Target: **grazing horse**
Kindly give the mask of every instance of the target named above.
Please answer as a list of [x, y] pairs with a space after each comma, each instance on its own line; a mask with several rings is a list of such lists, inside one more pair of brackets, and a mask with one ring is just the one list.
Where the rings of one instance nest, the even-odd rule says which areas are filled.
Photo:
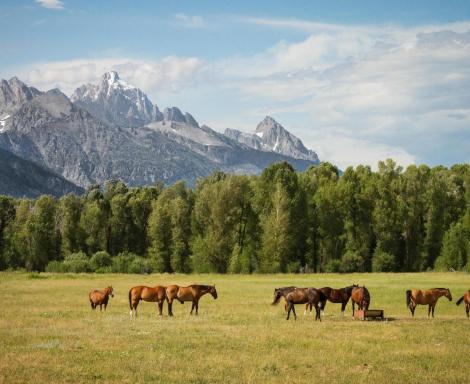
[[129, 296], [130, 316], [132, 317], [134, 313], [137, 317], [137, 307], [140, 301], [141, 300], [149, 302], [157, 302], [159, 316], [162, 316], [163, 304], [165, 300], [166, 296], [166, 287], [158, 285], [154, 287], [142, 286], [138, 286], [132, 287], [129, 291]]
[[[297, 304], [306, 304], [311, 307], [315, 307], [316, 311], [316, 315], [315, 320], [321, 320], [320, 311], [322, 305], [322, 301], [326, 298], [324, 294], [319, 290], [314, 288], [304, 288], [284, 289], [280, 288], [274, 290], [274, 297], [272, 305], [276, 304], [280, 301], [281, 297], [284, 297], [287, 303], [288, 310], [286, 320], [289, 320], [291, 311], [293, 312], [295, 321], [297, 318], [294, 305]], [[284, 288], [290, 288], [289, 286]]]
[[175, 285], [171, 285], [166, 288], [166, 296], [168, 304], [168, 312], [169, 316], [173, 316], [172, 307], [173, 302], [176, 298], [182, 305], [186, 301], [192, 301], [192, 307], [190, 313], [192, 316], [194, 308], [196, 311], [196, 315], [198, 315], [198, 304], [201, 297], [207, 293], [211, 294], [214, 299], [217, 299], [217, 292], [215, 286], [207, 285], [199, 285], [196, 284], [185, 287]]
[[452, 301], [452, 296], [450, 290], [447, 288], [435, 288], [428, 290], [423, 290], [415, 289], [406, 291], [406, 303], [409, 308], [411, 312], [413, 317], [414, 317], [415, 310], [418, 304], [424, 305], [428, 304], [428, 318], [432, 312], [432, 316], [434, 319], [434, 310], [437, 302], [439, 298], [443, 296], [447, 297], [449, 301]]
[[[285, 298], [285, 295], [298, 288], [295, 286], [288, 286], [290, 287], [285, 287], [275, 288], [274, 291], [274, 297], [276, 297], [277, 292], [280, 292], [281, 294], [282, 295], [278, 298], [283, 297]], [[284, 304], [284, 308], [287, 313], [288, 305], [288, 304], [286, 300], [285, 300]], [[305, 311], [307, 311], [308, 305], [307, 303]], [[272, 304], [278, 304], [273, 302]]]
[[470, 317], [470, 290], [468, 290], [456, 303], [457, 306], [461, 304], [462, 301], [465, 301], [467, 318], [468, 317]]
[[352, 316], [354, 317], [355, 308], [355, 304], [357, 304], [359, 310], [366, 310], [369, 308], [370, 302], [371, 301], [369, 292], [365, 286], [359, 287], [361, 286], [354, 285], [351, 292], [352, 310]]
[[344, 288], [336, 289], [328, 287], [324, 287], [319, 289], [326, 297], [322, 304], [322, 310], [325, 311], [326, 304], [327, 300], [333, 303], [341, 303], [341, 315], [344, 315], [345, 309], [348, 302], [351, 296], [353, 288], [359, 287], [357, 285], [352, 285]]
[[104, 307], [105, 311], [108, 303], [109, 297], [109, 296], [114, 297], [113, 291], [113, 287], [112, 286], [108, 286], [101, 291], [99, 290], [94, 290], [90, 291], [89, 296], [90, 303], [93, 310], [99, 305], [100, 306], [100, 310], [102, 310], [102, 305], [104, 305]]

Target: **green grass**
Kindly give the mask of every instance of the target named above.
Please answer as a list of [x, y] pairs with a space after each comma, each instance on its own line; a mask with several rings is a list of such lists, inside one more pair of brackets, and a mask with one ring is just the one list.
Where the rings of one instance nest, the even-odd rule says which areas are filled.
[[[0, 295], [2, 306], [0, 320], [0, 383], [114, 382], [209, 383], [309, 383], [327, 382], [350, 383], [374, 382], [381, 383], [452, 383], [469, 381], [467, 365], [470, 354], [470, 322], [466, 317], [463, 306], [457, 307], [454, 302], [470, 287], [470, 275], [460, 273], [316, 275], [250, 275], [236, 276], [208, 275], [63, 275], [12, 273], [0, 273]], [[328, 303], [326, 313], [321, 323], [313, 321], [313, 316], [302, 316], [303, 307], [298, 305], [299, 320], [286, 321], [282, 305], [271, 306], [273, 288], [286, 285], [342, 287], [354, 283], [365, 284], [370, 290], [372, 301], [371, 308], [384, 309], [389, 322], [352, 321], [350, 303], [347, 308], [347, 316], [340, 318], [340, 305]], [[165, 284], [170, 282], [182, 284], [195, 283], [215, 283], [220, 297], [216, 300], [207, 295], [200, 301], [200, 316], [189, 316], [190, 304], [174, 304], [174, 318], [168, 318], [166, 304], [163, 317], [157, 317], [155, 303], [140, 303], [138, 319], [130, 319], [127, 295], [130, 286]], [[405, 304], [405, 289], [410, 288], [426, 288], [449, 287], [454, 297], [452, 303], [443, 298], [437, 303], [435, 320], [427, 318], [427, 307], [419, 306], [413, 320]], [[107, 312], [91, 311], [87, 296], [91, 288], [102, 288], [110, 283], [115, 287], [115, 297], [110, 300]]]

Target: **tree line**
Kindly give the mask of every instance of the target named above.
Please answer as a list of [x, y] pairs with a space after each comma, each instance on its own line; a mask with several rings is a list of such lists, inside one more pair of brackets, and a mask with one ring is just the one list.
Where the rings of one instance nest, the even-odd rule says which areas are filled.
[[330, 163], [323, 163], [298, 174], [287, 162], [274, 164], [265, 169], [260, 176], [235, 175], [218, 172], [197, 181], [194, 189], [187, 187], [182, 181], [166, 187], [161, 183], [151, 186], [128, 188], [124, 183], [115, 180], [92, 186], [81, 196], [70, 194], [58, 199], [45, 195], [33, 200], [0, 196], [0, 269], [25, 269], [31, 271], [72, 272], [124, 272], [139, 273], [162, 272], [272, 273], [283, 272], [357, 272], [380, 271], [470, 270], [470, 164], [459, 164], [448, 168], [410, 165], [404, 170], [391, 159], [379, 163], [376, 173], [368, 166], [349, 167], [342, 173]]

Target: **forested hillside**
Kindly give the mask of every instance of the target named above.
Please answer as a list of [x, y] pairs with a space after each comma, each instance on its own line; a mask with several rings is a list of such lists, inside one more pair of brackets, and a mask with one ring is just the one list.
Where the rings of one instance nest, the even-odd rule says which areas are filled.
[[162, 183], [151, 187], [129, 188], [121, 181], [111, 181], [102, 186], [90, 187], [83, 196], [71, 194], [58, 199], [45, 195], [33, 201], [0, 196], [0, 268], [73, 272], [216, 272], [223, 273], [396, 271], [419, 271], [433, 269], [470, 269], [470, 165], [455, 165], [449, 169], [444, 167], [410, 166], [404, 170], [391, 160], [379, 163], [378, 171], [374, 172], [367, 166], [346, 169], [340, 177], [337, 168], [326, 162], [298, 174], [288, 163], [279, 163], [266, 168], [260, 176], [231, 175], [218, 172], [198, 181], [195, 189], [191, 189], [181, 182], [165, 188]]

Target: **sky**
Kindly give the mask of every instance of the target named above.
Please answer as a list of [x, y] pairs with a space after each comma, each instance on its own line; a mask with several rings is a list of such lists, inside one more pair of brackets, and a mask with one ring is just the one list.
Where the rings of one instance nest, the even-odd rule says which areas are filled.
[[319, 154], [320, 160], [332, 162], [343, 169], [350, 165], [369, 164], [375, 169], [379, 160], [393, 158], [402, 166], [425, 163], [431, 166], [470, 162], [470, 1], [400, 1], [224, 1], [143, 1], [1, 0], [0, 5], [0, 78], [18, 77], [25, 82], [42, 90], [59, 88], [69, 96], [79, 85], [96, 82], [105, 71], [116, 70], [124, 81], [141, 88], [158, 107], [175, 106], [192, 114], [199, 122], [220, 131], [228, 127], [252, 133], [260, 121], [268, 114]]

